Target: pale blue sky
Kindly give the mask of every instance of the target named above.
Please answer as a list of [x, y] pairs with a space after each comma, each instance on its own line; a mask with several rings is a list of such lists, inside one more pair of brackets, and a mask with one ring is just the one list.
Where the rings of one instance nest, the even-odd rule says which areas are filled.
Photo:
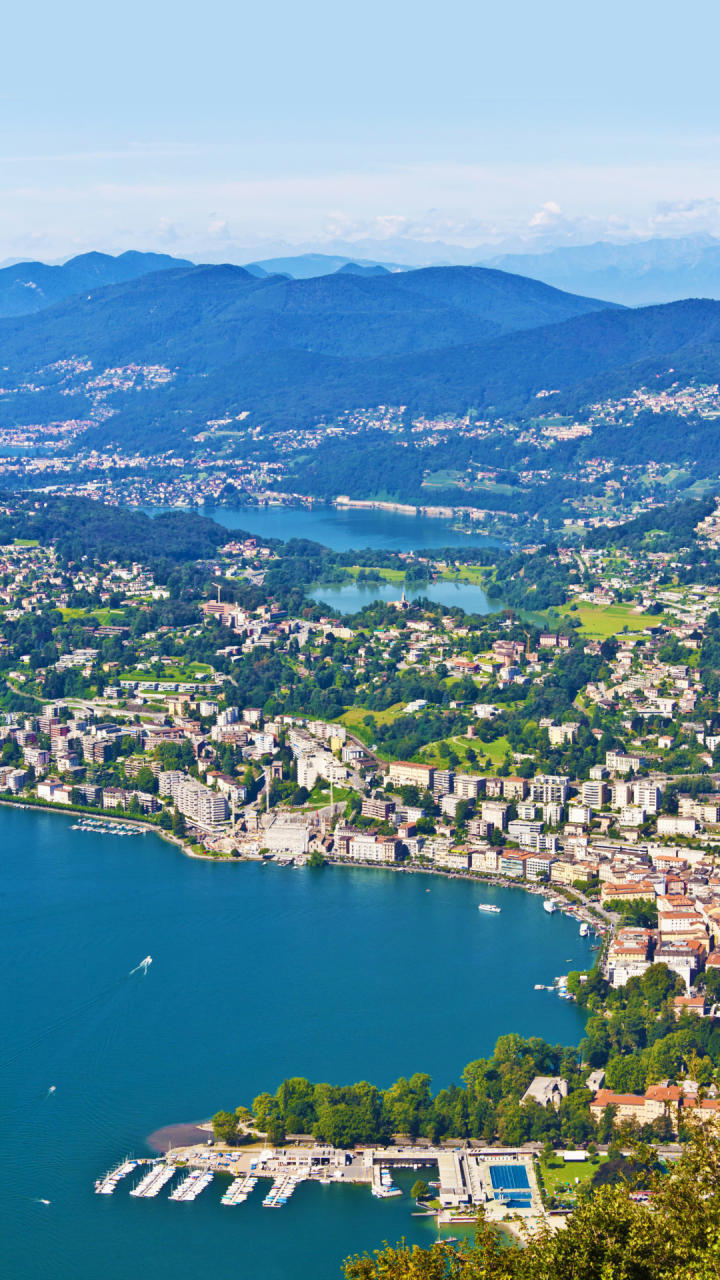
[[196, 256], [270, 252], [284, 243], [331, 248], [335, 241], [385, 242], [390, 257], [408, 240], [462, 245], [585, 242], [608, 234], [624, 238], [707, 230], [720, 235], [720, 124], [716, 87], [719, 20], [716, 2], [697, 0], [684, 8], [667, 0], [607, 0], [601, 7], [560, 0], [507, 3], [368, 2], [351, 8], [316, 0], [304, 5], [277, 2], [252, 8], [213, 0], [200, 4], [131, 1], [113, 9], [73, 0], [62, 6], [41, 1], [5, 13], [0, 154], [0, 259], [16, 255], [49, 258], [88, 249], [160, 248]]

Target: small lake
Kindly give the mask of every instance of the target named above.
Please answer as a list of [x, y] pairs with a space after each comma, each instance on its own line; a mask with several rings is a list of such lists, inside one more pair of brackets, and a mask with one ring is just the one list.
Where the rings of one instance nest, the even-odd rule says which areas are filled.
[[406, 586], [402, 583], [378, 582], [349, 582], [333, 585], [319, 585], [312, 588], [310, 594], [314, 600], [321, 602], [346, 615], [355, 613], [377, 600], [388, 602], [400, 599], [404, 591], [407, 599], [423, 597], [447, 607], [460, 607], [467, 613], [486, 614], [500, 611], [505, 606], [500, 602], [490, 602], [482, 588], [474, 584], [442, 580], [422, 585]]
[[336, 508], [332, 506], [244, 506], [236, 508], [203, 506], [199, 512], [231, 530], [243, 530], [253, 535], [286, 541], [292, 538], [306, 538], [336, 551], [360, 550], [366, 548], [408, 552], [416, 550], [455, 547], [500, 548], [502, 543], [475, 532], [468, 534], [458, 532], [452, 520], [407, 515], [377, 510]]

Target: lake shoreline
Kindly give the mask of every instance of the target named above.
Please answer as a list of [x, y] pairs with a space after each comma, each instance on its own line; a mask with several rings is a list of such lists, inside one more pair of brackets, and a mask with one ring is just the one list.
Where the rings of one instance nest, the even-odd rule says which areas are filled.
[[[546, 897], [559, 896], [575, 909], [571, 912], [565, 912], [558, 906], [559, 913], [587, 921], [592, 926], [602, 925], [607, 930], [611, 922], [596, 918], [584, 902], [576, 898], [566, 900], [560, 891], [564, 886], [545, 885], [491, 877], [478, 872], [461, 872], [414, 864], [381, 864], [357, 862], [325, 855], [326, 865], [372, 871], [381, 870], [407, 874], [421, 874], [504, 889], [519, 889], [533, 896]], [[126, 818], [102, 812], [66, 808], [51, 804], [11, 800], [0, 797], [0, 805], [29, 812], [35, 810], [58, 815], [96, 818], [106, 817], [108, 821], [125, 824], [140, 834], [153, 833], [172, 845], [189, 858], [220, 864], [254, 864], [273, 865], [275, 861], [240, 855], [200, 853], [186, 845], [181, 839], [154, 825], [141, 823], [135, 818]]]

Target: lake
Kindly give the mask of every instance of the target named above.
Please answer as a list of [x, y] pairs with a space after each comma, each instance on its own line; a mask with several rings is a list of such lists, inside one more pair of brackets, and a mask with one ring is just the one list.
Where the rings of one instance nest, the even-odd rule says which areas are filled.
[[[593, 955], [571, 919], [545, 914], [539, 897], [438, 877], [344, 868], [304, 869], [191, 860], [151, 833], [124, 838], [72, 831], [72, 817], [1, 808], [2, 865], [0, 1111], [3, 1134], [3, 1172], [0, 1202], [0, 1271], [13, 1280], [124, 1280], [138, 1272], [158, 1280], [200, 1280], [231, 1272], [242, 1280], [338, 1280], [343, 1256], [402, 1236], [427, 1243], [436, 1237], [432, 1223], [413, 1218], [410, 1197], [378, 1202], [364, 1188], [301, 1186], [286, 1208], [272, 1214], [262, 1209], [258, 1192], [240, 1208], [221, 1207], [218, 1182], [192, 1204], [132, 1199], [127, 1181], [112, 1198], [94, 1196], [94, 1179], [127, 1153], [146, 1154], [145, 1136], [165, 1124], [206, 1118], [220, 1107], [234, 1107], [293, 1074], [339, 1083], [366, 1078], [384, 1087], [399, 1075], [427, 1069], [438, 1087], [458, 1078], [466, 1062], [490, 1051], [499, 1033], [514, 1031], [577, 1044], [584, 1022], [576, 1007], [532, 986], [590, 962]], [[500, 904], [499, 917], [477, 912], [480, 899]], [[147, 974], [129, 972], [148, 953], [154, 958]]]
[[239, 529], [266, 539], [274, 538], [286, 541], [294, 537], [312, 540], [335, 551], [361, 550], [365, 548], [407, 551], [453, 547], [499, 548], [502, 543], [478, 533], [463, 534], [454, 529], [452, 520], [406, 515], [384, 511], [323, 506], [246, 506], [235, 508], [202, 506], [200, 512], [231, 530]]
[[311, 597], [317, 601], [322, 602], [344, 614], [353, 614], [376, 600], [391, 601], [400, 599], [404, 591], [407, 599], [424, 597], [448, 607], [460, 607], [468, 613], [487, 614], [500, 611], [504, 606], [499, 602], [490, 603], [482, 587], [470, 583], [441, 580], [419, 586], [406, 586], [402, 583], [377, 582], [369, 583], [351, 581], [334, 585], [317, 585], [310, 590]]

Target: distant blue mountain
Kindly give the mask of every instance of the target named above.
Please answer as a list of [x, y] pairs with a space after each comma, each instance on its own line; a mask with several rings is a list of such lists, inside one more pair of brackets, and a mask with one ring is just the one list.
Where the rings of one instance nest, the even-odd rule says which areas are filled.
[[354, 262], [350, 262], [339, 268], [336, 274], [352, 274], [366, 277], [391, 274], [389, 268], [380, 264], [370, 265], [365, 265]]
[[366, 269], [381, 267], [387, 271], [402, 271], [410, 269], [395, 263], [385, 262], [381, 263], [369, 259], [311, 253], [306, 253], [295, 256], [272, 258], [246, 264], [246, 269], [256, 275], [256, 268], [262, 269], [265, 274], [285, 274], [297, 279], [306, 279], [332, 274], [351, 266], [357, 274], [366, 273]]
[[614, 301], [631, 306], [644, 306], [680, 300], [690, 297], [720, 299], [720, 242], [706, 234], [692, 237], [653, 239], [627, 244], [600, 242], [591, 245], [557, 248], [537, 254], [508, 254], [488, 259], [482, 264], [542, 281], [561, 289]]
[[89, 289], [95, 289], [132, 280], [149, 273], [175, 268], [192, 266], [192, 262], [162, 254], [128, 251], [116, 257], [96, 252], [87, 253], [73, 258], [61, 265], [49, 265], [38, 262], [19, 262], [0, 269], [0, 317], [10, 317], [31, 314], [42, 310], [46, 307]]

